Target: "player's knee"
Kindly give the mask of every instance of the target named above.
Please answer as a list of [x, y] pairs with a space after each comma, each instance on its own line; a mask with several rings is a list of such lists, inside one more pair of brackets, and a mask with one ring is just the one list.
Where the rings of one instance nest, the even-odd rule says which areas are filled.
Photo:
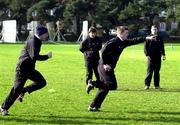
[[14, 93], [20, 93], [22, 91], [23, 87], [21, 86], [14, 86], [13, 90], [14, 88]]
[[44, 87], [45, 87], [47, 83], [44, 79], [41, 83], [41, 86]]
[[110, 81], [106, 82], [106, 83], [108, 86], [109, 90], [117, 90], [117, 84], [116, 84], [112, 82], [108, 82]]

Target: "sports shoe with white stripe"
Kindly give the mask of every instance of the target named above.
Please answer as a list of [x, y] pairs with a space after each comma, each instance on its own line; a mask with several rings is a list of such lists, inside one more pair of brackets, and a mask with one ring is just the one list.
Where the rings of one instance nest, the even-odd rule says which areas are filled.
[[9, 115], [8, 112], [8, 110], [4, 109], [1, 107], [0, 106], [0, 111], [3, 116]]
[[89, 106], [88, 109], [88, 111], [94, 112], [98, 112], [100, 110], [98, 108]]
[[88, 93], [89, 95], [89, 93], [93, 88], [94, 90], [94, 86], [92, 84], [92, 80], [90, 80], [92, 79], [88, 80], [88, 84], [86, 88], [87, 95]]

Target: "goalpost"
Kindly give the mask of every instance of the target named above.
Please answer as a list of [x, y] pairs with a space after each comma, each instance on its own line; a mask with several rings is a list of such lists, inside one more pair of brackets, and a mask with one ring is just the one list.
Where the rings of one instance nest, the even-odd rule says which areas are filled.
[[78, 42], [79, 42], [86, 39], [88, 35], [88, 21], [83, 21], [83, 26], [82, 31], [77, 41]]
[[7, 21], [3, 21], [2, 34], [2, 42], [12, 43], [16, 43], [17, 33], [17, 29], [16, 31], [17, 27], [17, 23], [16, 20], [5, 20]]

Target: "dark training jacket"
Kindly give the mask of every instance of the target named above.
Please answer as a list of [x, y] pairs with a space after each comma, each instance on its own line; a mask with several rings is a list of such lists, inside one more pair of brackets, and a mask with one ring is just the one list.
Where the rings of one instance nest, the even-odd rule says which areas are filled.
[[37, 60], [41, 61], [46, 60], [48, 59], [48, 55], [39, 55], [41, 47], [42, 41], [35, 36], [34, 35], [34, 39], [26, 42], [25, 46], [24, 47], [21, 52], [21, 54], [19, 58], [19, 63], [18, 61], [17, 68], [15, 69], [20, 70], [26, 70], [30, 69], [35, 68], [35, 66], [36, 60]]
[[99, 50], [101, 50], [102, 46], [102, 42], [98, 37], [92, 38], [88, 37], [88, 38], [81, 42], [80, 44], [80, 48], [79, 48], [82, 53], [84, 53], [84, 58], [87, 60], [92, 60], [96, 61], [94, 60], [99, 60], [100, 56], [99, 55]]
[[113, 69], [115, 68], [118, 60], [124, 48], [126, 48], [128, 46], [134, 45], [145, 41], [145, 38], [138, 38], [128, 39], [124, 41], [120, 40], [120, 38], [116, 37], [114, 37], [114, 38], [107, 42], [105, 44], [102, 50], [102, 57], [100, 61], [102, 64], [106, 64], [110, 65]]
[[[156, 36], [151, 40], [146, 40], [145, 44], [144, 45], [144, 52], [146, 56], [155, 57], [161, 57], [161, 55], [165, 55], [164, 44], [162, 38], [158, 35]], [[150, 36], [152, 36], [151, 34]]]

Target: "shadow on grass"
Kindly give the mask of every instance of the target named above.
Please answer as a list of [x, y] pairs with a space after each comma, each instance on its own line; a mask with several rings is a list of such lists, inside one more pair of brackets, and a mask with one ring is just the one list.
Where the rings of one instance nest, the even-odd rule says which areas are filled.
[[[138, 114], [148, 114], [153, 115], [151, 114], [162, 115], [177, 115], [178, 116], [179, 115], [180, 116], [180, 112], [168, 112], [162, 111], [163, 112], [158, 111], [160, 112], [149, 111], [151, 112], [147, 111], [138, 111], [136, 112], [129, 112], [127, 113]], [[180, 119], [180, 117], [178, 118]]]
[[[126, 112], [124, 113], [133, 114], [137, 114], [137, 116], [129, 116], [128, 114], [129, 117], [122, 115], [124, 116], [118, 116], [114, 117], [114, 116], [115, 115], [107, 117], [109, 116], [104, 117], [104, 115], [100, 116], [99, 117], [99, 113], [96, 117], [96, 113], [92, 116], [91, 114], [88, 118], [88, 116], [61, 116], [49, 115], [50, 116], [44, 115], [19, 115], [13, 116], [13, 115], [5, 117], [0, 117], [0, 121], [2, 120], [6, 122], [15, 122], [21, 124], [19, 123], [42, 124], [70, 124], [74, 125], [75, 124], [79, 125], [88, 124], [111, 124], [115, 122], [117, 123], [128, 122], [132, 123], [132, 121], [137, 122], [146, 122], [153, 123], [155, 122], [170, 123], [170, 124], [177, 123], [175, 124], [180, 123], [180, 112], [147, 112], [143, 111], [141, 112]], [[158, 117], [153, 117], [153, 115], [158, 115]], [[148, 117], [146, 116], [149, 115]], [[88, 115], [88, 111], [87, 114]], [[103, 113], [102, 111], [101, 113]], [[112, 111], [111, 113], [113, 113]], [[139, 115], [140, 114], [142, 115]]]
[[135, 91], [140, 92], [180, 92], [180, 88], [171, 88], [173, 89], [169, 88], [165, 88], [157, 89], [151, 88], [148, 90], [142, 89], [144, 88], [140, 89], [137, 88], [133, 89], [123, 88], [122, 90], [121, 88], [116, 91], [132, 91], [133, 93], [133, 91], [137, 92]]

